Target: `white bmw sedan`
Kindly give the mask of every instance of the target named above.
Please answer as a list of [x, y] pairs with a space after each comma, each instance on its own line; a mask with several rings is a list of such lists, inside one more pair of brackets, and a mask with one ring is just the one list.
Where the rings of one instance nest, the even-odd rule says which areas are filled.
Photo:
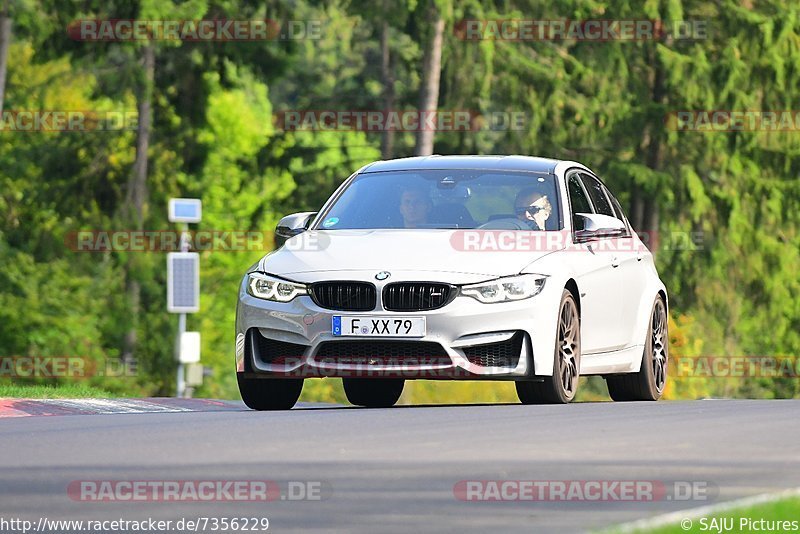
[[344, 181], [319, 212], [291, 214], [281, 220], [275, 233], [287, 241], [247, 270], [240, 287], [236, 319], [236, 369], [241, 397], [249, 407], [259, 410], [291, 408], [298, 399], [305, 379], [340, 376], [349, 402], [368, 407], [389, 407], [398, 401], [406, 379], [514, 380], [521, 403], [567, 403], [574, 399], [580, 375], [603, 375], [613, 400], [658, 400], [665, 386], [668, 354], [667, 294], [655, 268], [651, 254], [629, 224], [615, 197], [590, 169], [576, 162], [518, 156], [434, 156], [377, 162], [365, 166]]

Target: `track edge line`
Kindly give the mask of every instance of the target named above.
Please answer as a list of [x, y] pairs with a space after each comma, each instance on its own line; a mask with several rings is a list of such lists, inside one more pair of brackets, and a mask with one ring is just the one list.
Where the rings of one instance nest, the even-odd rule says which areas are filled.
[[591, 531], [600, 534], [628, 534], [638, 531], [645, 531], [675, 523], [683, 519], [694, 519], [734, 509], [772, 502], [792, 497], [800, 496], [800, 487], [775, 492], [759, 494], [730, 501], [672, 512], [621, 524], [600, 530]]

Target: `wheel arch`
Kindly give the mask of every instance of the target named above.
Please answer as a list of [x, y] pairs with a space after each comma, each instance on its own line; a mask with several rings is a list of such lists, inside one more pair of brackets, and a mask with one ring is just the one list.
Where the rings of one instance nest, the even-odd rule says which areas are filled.
[[565, 284], [565, 288], [571, 293], [576, 302], [579, 319], [581, 318], [581, 308], [580, 293], [578, 289], [577, 283], [574, 278], [569, 278]]
[[669, 315], [669, 304], [667, 295], [666, 291], [663, 287], [658, 290], [658, 294], [662, 299], [664, 303], [667, 315]]
[[[643, 347], [646, 343], [651, 312], [656, 299], [661, 299], [664, 303], [667, 314], [669, 314], [669, 308], [667, 292], [663, 284], [659, 282], [655, 288], [651, 286], [649, 290], [643, 292], [642, 297], [639, 303], [639, 310], [636, 316], [637, 318], [636, 325], [634, 329], [635, 334], [634, 345], [639, 345]], [[633, 362], [638, 372], [640, 361]]]

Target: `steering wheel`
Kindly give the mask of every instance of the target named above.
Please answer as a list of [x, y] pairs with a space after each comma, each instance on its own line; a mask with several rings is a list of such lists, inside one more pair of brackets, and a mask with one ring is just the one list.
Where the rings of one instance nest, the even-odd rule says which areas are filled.
[[478, 226], [477, 229], [502, 230], [532, 230], [531, 226], [524, 221], [514, 218], [503, 218], [491, 220]]

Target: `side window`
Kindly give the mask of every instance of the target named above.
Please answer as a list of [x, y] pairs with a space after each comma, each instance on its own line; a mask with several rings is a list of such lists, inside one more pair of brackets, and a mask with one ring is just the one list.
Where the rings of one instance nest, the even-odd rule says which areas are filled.
[[582, 185], [581, 184], [577, 174], [572, 174], [568, 181], [568, 191], [572, 213], [573, 228], [578, 228], [579, 226], [575, 214], [580, 213], [592, 213], [593, 211]]
[[625, 222], [625, 218], [619, 202], [607, 188], [605, 188], [606, 195], [610, 199], [612, 206], [614, 210], [615, 217], [624, 222]]
[[595, 178], [586, 174], [581, 173], [581, 179], [595, 208], [595, 212], [599, 214], [615, 217], [616, 216], [610, 202], [603, 189], [603, 185]]

